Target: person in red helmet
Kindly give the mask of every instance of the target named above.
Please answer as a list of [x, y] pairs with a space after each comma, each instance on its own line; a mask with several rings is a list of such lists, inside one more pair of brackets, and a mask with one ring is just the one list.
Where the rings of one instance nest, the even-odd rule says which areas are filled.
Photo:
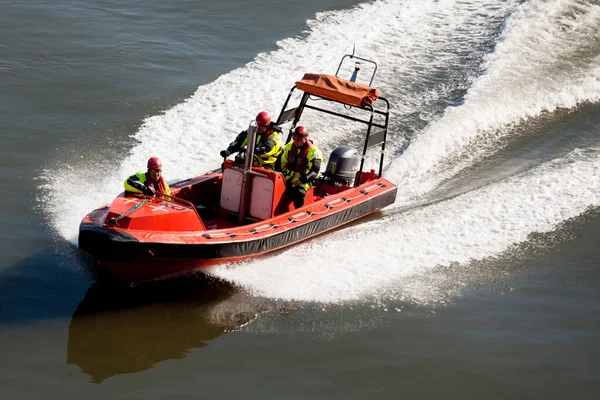
[[124, 185], [125, 191], [135, 193], [143, 193], [149, 196], [155, 196], [156, 194], [165, 195], [170, 195], [170, 189], [167, 183], [162, 176], [162, 161], [157, 157], [151, 157], [147, 163], [147, 173], [141, 173], [137, 172], [125, 180]]
[[[254, 151], [255, 157], [253, 165], [275, 170], [275, 163], [280, 156], [283, 150], [283, 140], [281, 128], [273, 123], [270, 116], [266, 111], [262, 111], [256, 116], [255, 120], [257, 125], [256, 142]], [[246, 148], [248, 141], [248, 131], [244, 129], [226, 149], [221, 151], [220, 155], [225, 158], [234, 153]]]
[[293, 132], [291, 141], [286, 145], [282, 155], [281, 162], [282, 172], [286, 182], [286, 192], [292, 198], [295, 208], [303, 207], [307, 192], [310, 187], [314, 185], [320, 170], [323, 159], [322, 153], [313, 143], [308, 137], [308, 130], [303, 126], [297, 126]]

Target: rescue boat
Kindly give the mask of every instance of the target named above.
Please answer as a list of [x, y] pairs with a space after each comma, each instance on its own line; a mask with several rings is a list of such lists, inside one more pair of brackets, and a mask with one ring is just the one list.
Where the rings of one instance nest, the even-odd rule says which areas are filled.
[[[79, 248], [94, 256], [98, 264], [120, 278], [133, 283], [166, 278], [197, 271], [220, 263], [233, 262], [264, 255], [326, 232], [377, 211], [393, 203], [397, 193], [397, 186], [382, 176], [391, 104], [371, 85], [378, 65], [373, 61], [353, 55], [343, 56], [335, 75], [306, 73], [291, 89], [276, 121], [279, 126], [290, 125], [286, 143], [291, 140], [292, 132], [306, 112], [318, 112], [351, 121], [363, 134], [362, 152], [352, 146], [340, 145], [330, 153], [325, 170], [307, 192], [305, 204], [297, 209], [285, 192], [285, 182], [282, 172], [252, 166], [256, 127], [251, 124], [249, 129], [247, 153], [243, 159], [225, 160], [220, 169], [171, 184], [171, 196], [150, 197], [142, 194], [121, 193], [109, 204], [90, 212], [81, 222], [79, 232]], [[369, 84], [355, 82], [361, 63], [371, 63], [374, 67]], [[337, 76], [347, 57], [356, 60], [354, 72], [349, 80]], [[297, 106], [289, 107], [292, 96], [300, 99]], [[365, 166], [369, 158], [375, 165]]]

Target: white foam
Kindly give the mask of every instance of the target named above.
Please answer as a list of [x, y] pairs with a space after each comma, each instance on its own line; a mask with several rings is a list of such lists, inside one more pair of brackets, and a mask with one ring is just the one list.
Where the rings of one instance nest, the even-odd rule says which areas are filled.
[[[514, 7], [517, 1], [500, 2], [494, 1], [473, 2], [431, 1], [408, 2], [380, 1], [360, 5], [350, 10], [319, 13], [314, 20], [308, 21], [309, 28], [305, 36], [286, 39], [278, 42], [279, 50], [257, 55], [256, 59], [245, 66], [222, 76], [212, 83], [200, 87], [192, 97], [162, 114], [147, 118], [134, 137], [140, 143], [120, 165], [103, 168], [104, 175], [98, 175], [98, 163], [86, 163], [84, 159], [74, 168], [64, 165], [45, 171], [42, 181], [43, 195], [38, 199], [58, 233], [76, 244], [79, 221], [92, 209], [109, 202], [121, 191], [123, 179], [136, 171], [143, 171], [147, 159], [152, 155], [163, 159], [165, 176], [170, 181], [199, 174], [220, 164], [219, 152], [245, 127], [261, 108], [277, 114], [290, 88], [306, 72], [335, 73], [341, 54], [350, 53], [354, 43], [361, 56], [379, 61], [378, 79], [374, 82], [391, 100], [397, 113], [408, 113], [421, 110], [436, 97], [445, 95], [444, 88], [418, 93], [402, 89], [425, 84], [427, 77], [456, 60], [457, 56], [448, 50], [459, 42], [463, 52], [473, 51], [481, 37], [490, 35], [489, 20], [500, 19]], [[331, 122], [331, 118], [307, 114], [304, 122], [317, 139], [325, 155], [348, 133], [347, 125]], [[96, 180], [93, 185], [83, 185], [90, 177]], [[458, 29], [463, 25], [470, 29]]]
[[[453, 175], [487, 153], [495, 150], [485, 146], [465, 151], [475, 138], [485, 135], [491, 143], [506, 132], [505, 128], [519, 121], [561, 108], [572, 108], [583, 102], [597, 102], [600, 98], [600, 56], [595, 52], [587, 52], [586, 48], [600, 41], [600, 6], [586, 5], [570, 0], [532, 1], [520, 6], [518, 10], [507, 22], [506, 27], [494, 52], [488, 56], [484, 65], [485, 73], [478, 77], [468, 91], [461, 106], [447, 108], [442, 118], [431, 123], [422, 135], [415, 140], [404, 155], [390, 167], [388, 175], [412, 190], [404, 196], [417, 198], [432, 189], [436, 184]], [[456, 154], [463, 160], [450, 166], [442, 161]]]
[[[80, 219], [93, 208], [106, 203], [122, 190], [122, 180], [136, 170], [143, 170], [148, 156], [157, 155], [163, 160], [165, 174], [170, 181], [195, 175], [220, 164], [219, 152], [262, 108], [276, 115], [294, 82], [306, 72], [334, 73], [340, 57], [355, 45], [360, 55], [380, 62], [375, 84], [392, 103], [395, 118], [417, 113], [427, 120], [437, 116], [435, 106], [455, 90], [469, 88], [463, 104], [447, 108], [441, 118], [432, 121], [399, 159], [391, 160], [386, 175], [402, 187], [396, 206], [401, 207], [417, 199], [491, 149], [484, 146], [467, 155], [463, 151], [474, 138], [503, 135], [505, 126], [559, 107], [571, 108], [582, 102], [599, 100], [600, 59], [573, 55], [598, 38], [599, 7], [571, 0], [533, 1], [519, 5], [521, 1], [385, 1], [368, 2], [350, 10], [320, 13], [308, 23], [306, 35], [279, 41], [277, 51], [257, 55], [254, 61], [199, 88], [191, 98], [160, 115], [147, 118], [134, 137], [138, 144], [121, 164], [113, 167], [91, 188], [80, 184], [92, 176], [98, 176], [96, 165], [60, 166], [44, 176], [46, 196], [40, 199], [58, 233], [75, 243]], [[527, 175], [515, 177], [445, 202], [352, 227], [299, 246], [277, 256], [230, 268], [218, 268], [213, 272], [266, 297], [332, 302], [361, 299], [438, 265], [463, 263], [499, 254], [513, 244], [526, 240], [529, 233], [549, 231], [565, 220], [598, 203], [598, 183], [585, 181], [587, 176], [598, 173], [598, 158], [574, 153], [572, 163], [550, 163]], [[325, 154], [350, 134], [351, 128], [330, 118], [307, 114], [305, 122]], [[494, 40], [499, 24], [512, 14], [494, 52], [485, 57], [485, 73], [479, 76], [477, 69], [464, 67], [465, 60], [476, 59]], [[443, 161], [454, 154], [463, 155], [463, 161], [449, 166]], [[389, 148], [393, 149], [400, 132], [393, 132]], [[465, 74], [452, 75], [453, 69]]]
[[280, 299], [325, 302], [355, 301], [368, 296], [384, 296], [386, 289], [392, 290], [404, 280], [438, 266], [446, 266], [456, 263], [466, 265], [472, 261], [499, 255], [513, 245], [527, 240], [530, 233], [551, 231], [561, 222], [581, 214], [589, 207], [600, 205], [600, 180], [588, 178], [600, 175], [600, 149], [590, 152], [576, 151], [566, 159], [550, 162], [526, 174], [516, 176], [447, 201], [355, 226], [296, 247], [280, 255], [235, 266], [221, 266], [214, 269], [213, 274], [241, 285], [258, 295]]

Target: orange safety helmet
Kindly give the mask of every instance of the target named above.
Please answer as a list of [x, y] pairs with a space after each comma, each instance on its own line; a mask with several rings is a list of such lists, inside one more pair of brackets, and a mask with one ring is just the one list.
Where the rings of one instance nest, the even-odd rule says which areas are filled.
[[258, 126], [266, 126], [270, 124], [271, 122], [271, 118], [268, 112], [264, 111], [261, 111], [256, 117], [256, 119], [255, 119]]
[[151, 157], [148, 161], [147, 165], [147, 169], [150, 171], [151, 170], [155, 170], [162, 169], [162, 164], [161, 160], [157, 157]]
[[302, 137], [304, 138], [308, 137], [308, 130], [303, 126], [300, 126], [296, 127], [293, 133], [293, 135], [297, 135]]

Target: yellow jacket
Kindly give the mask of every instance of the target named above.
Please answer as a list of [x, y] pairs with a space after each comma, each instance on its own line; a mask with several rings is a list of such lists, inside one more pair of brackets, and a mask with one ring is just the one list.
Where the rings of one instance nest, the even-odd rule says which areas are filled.
[[[282, 152], [284, 143], [283, 138], [280, 131], [270, 126], [264, 134], [272, 132], [268, 138], [262, 143], [263, 134], [257, 133], [254, 153], [256, 157], [254, 158], [253, 163], [254, 166], [267, 167], [273, 168], [275, 163]], [[248, 135], [247, 131], [242, 131], [230, 145], [227, 149], [230, 152], [236, 152], [243, 148], [247, 147], [248, 141]]]
[[[146, 173], [142, 173], [136, 172], [135, 174], [127, 178], [124, 182], [124, 187], [125, 191], [136, 193], [143, 193], [144, 186], [147, 186], [146, 183], [147, 182]], [[163, 182], [165, 188], [164, 193], [166, 195], [170, 195], [170, 189], [166, 181], [161, 176], [160, 178]], [[156, 192], [161, 192], [156, 185], [152, 185]]]
[[281, 161], [282, 171], [284, 175], [286, 183], [290, 184], [299, 179], [302, 187], [306, 190], [313, 185], [319, 173], [323, 159], [321, 151], [311, 142], [311, 146], [306, 156], [306, 162], [302, 172], [298, 172], [294, 169], [288, 168], [288, 162], [292, 156], [298, 156], [302, 150], [297, 148], [296, 155], [291, 154], [295, 149], [293, 141], [290, 141], [284, 149]]

